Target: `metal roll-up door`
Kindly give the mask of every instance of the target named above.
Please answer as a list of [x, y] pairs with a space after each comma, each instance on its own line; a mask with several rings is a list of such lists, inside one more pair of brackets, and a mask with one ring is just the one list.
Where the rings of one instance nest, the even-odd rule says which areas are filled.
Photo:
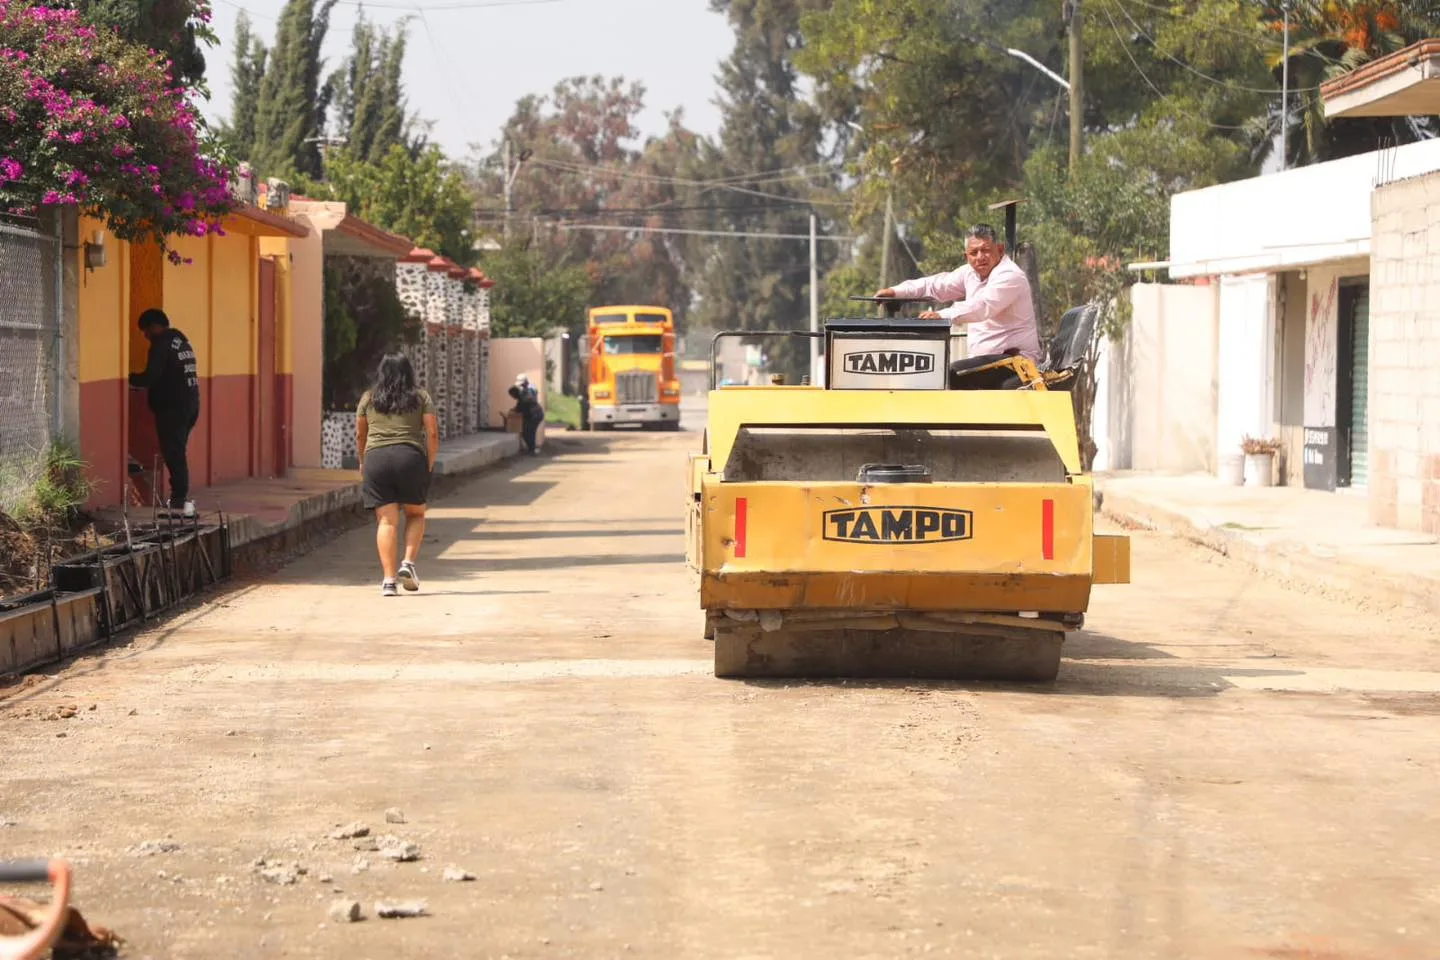
[[1368, 477], [1368, 285], [1356, 288], [1352, 309], [1352, 321], [1350, 325], [1351, 387], [1350, 481], [1352, 486], [1366, 486]]

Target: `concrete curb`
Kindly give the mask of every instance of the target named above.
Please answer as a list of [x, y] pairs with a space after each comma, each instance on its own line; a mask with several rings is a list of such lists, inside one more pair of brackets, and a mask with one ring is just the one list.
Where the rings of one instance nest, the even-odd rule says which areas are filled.
[[1195, 544], [1302, 588], [1340, 599], [1360, 607], [1390, 610], [1398, 608], [1429, 614], [1440, 614], [1440, 579], [1416, 575], [1398, 575], [1389, 570], [1330, 553], [1303, 542], [1262, 537], [1247, 531], [1197, 521], [1178, 510], [1096, 486], [1100, 514], [1120, 524], [1163, 533]]

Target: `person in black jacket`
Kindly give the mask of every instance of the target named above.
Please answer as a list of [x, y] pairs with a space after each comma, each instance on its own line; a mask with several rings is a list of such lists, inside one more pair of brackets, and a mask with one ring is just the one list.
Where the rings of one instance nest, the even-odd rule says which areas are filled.
[[538, 429], [544, 418], [544, 410], [539, 402], [538, 393], [530, 383], [527, 376], [523, 373], [516, 377], [515, 383], [508, 391], [509, 395], [516, 400], [515, 412], [522, 414], [522, 439], [530, 455], [538, 455], [537, 442]]
[[200, 398], [196, 353], [183, 333], [171, 327], [168, 316], [160, 309], [148, 309], [139, 316], [138, 326], [150, 342], [147, 366], [143, 373], [130, 375], [130, 385], [135, 388], [148, 388], [148, 405], [154, 417], [161, 452], [170, 476], [170, 509], [181, 510], [187, 518], [196, 515], [195, 503], [189, 499], [188, 439], [199, 418]]

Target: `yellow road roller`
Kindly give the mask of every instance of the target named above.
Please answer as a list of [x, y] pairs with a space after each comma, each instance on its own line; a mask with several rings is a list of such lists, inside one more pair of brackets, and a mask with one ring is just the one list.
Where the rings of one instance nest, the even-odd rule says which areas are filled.
[[948, 321], [893, 318], [827, 320], [824, 332], [825, 382], [711, 388], [703, 449], [690, 455], [686, 559], [696, 574], [717, 678], [897, 678], [1051, 681], [1057, 676], [1066, 632], [1082, 627], [1093, 584], [1129, 583], [1129, 538], [1094, 533], [1092, 481], [1083, 472], [1069, 387], [1096, 321], [1093, 307], [1068, 311], [1041, 365], [1017, 356], [1002, 361], [1013, 370], [1013, 389], [966, 390], [949, 371], [952, 338]]

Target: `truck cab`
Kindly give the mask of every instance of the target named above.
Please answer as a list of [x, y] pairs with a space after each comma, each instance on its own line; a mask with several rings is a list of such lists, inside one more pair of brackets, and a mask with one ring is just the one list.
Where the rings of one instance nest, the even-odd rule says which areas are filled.
[[596, 430], [611, 430], [618, 424], [638, 424], [644, 429], [679, 430], [681, 390], [676, 368], [674, 323], [671, 311], [659, 306], [608, 306], [589, 309], [587, 319], [588, 381], [587, 392], [587, 427]]

